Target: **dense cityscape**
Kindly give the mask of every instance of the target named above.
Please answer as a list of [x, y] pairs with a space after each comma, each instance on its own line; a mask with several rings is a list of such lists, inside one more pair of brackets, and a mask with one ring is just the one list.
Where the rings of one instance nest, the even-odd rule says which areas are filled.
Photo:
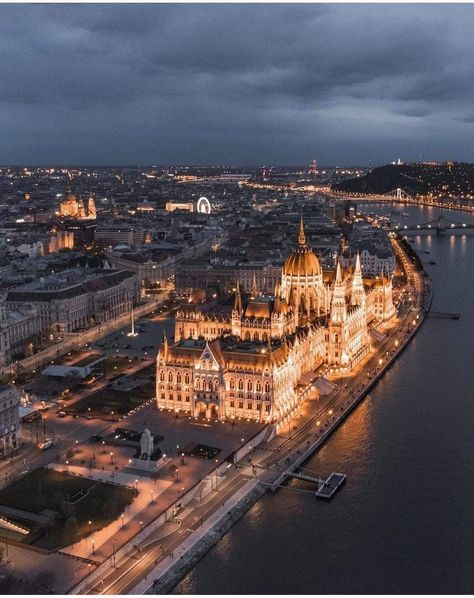
[[[165, 168], [1, 168], [2, 212], [1, 245], [2, 274], [1, 360], [3, 408], [1, 518], [9, 553], [19, 554], [15, 570], [4, 578], [5, 591], [34, 593], [52, 589], [58, 593], [141, 593], [149, 586], [148, 573], [159, 592], [180, 579], [172, 561], [175, 546], [186, 552], [188, 538], [174, 534], [183, 516], [189, 520], [190, 538], [213, 532], [223, 503], [239, 510], [269, 488], [276, 488], [292, 476], [314, 481], [299, 465], [319, 446], [383, 372], [416, 332], [431, 303], [431, 285], [418, 257], [395, 228], [396, 209], [391, 218], [360, 212], [356, 200], [339, 192], [340, 180], [363, 176], [364, 168], [320, 168], [314, 159], [304, 168], [169, 167]], [[26, 547], [46, 549], [37, 576], [27, 583], [20, 564]], [[343, 480], [331, 475], [316, 492], [331, 497]], [[133, 576], [128, 572], [137, 550], [146, 552]], [[166, 542], [158, 543], [165, 527], [170, 534]], [[78, 557], [60, 565], [66, 554]], [[446, 192], [446, 207], [453, 198]]]
[[282, 594], [467, 594], [473, 589], [472, 561], [472, 424], [474, 167], [472, 149], [472, 7], [439, 5], [33, 4], [0, 4], [0, 106], [0, 592], [5, 595]]

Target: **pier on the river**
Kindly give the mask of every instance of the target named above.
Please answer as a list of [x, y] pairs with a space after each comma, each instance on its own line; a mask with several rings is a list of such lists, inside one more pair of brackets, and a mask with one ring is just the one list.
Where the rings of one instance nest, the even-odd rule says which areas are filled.
[[332, 473], [325, 479], [307, 469], [299, 467], [299, 471], [287, 471], [286, 473], [287, 477], [298, 479], [305, 481], [311, 482], [316, 484], [316, 491], [315, 493], [316, 497], [330, 500], [346, 480], [346, 475], [341, 473]]

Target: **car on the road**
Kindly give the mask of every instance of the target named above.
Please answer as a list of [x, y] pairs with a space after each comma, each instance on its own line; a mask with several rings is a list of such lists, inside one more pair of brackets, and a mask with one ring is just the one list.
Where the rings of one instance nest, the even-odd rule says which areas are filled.
[[45, 450], [49, 448], [53, 445], [53, 441], [51, 438], [47, 438], [42, 442], [38, 444], [38, 448], [41, 450]]
[[68, 414], [64, 411], [59, 411], [58, 413], [58, 417], [61, 418], [65, 418], [67, 415]]

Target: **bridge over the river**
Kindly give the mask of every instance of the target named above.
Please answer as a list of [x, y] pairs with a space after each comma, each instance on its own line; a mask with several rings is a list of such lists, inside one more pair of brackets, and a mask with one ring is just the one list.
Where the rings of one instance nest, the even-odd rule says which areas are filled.
[[392, 227], [392, 230], [399, 231], [425, 231], [440, 234], [446, 231], [452, 231], [470, 229], [474, 229], [474, 224], [462, 223], [450, 220], [441, 214], [437, 219], [425, 223], [402, 225], [396, 225]]
[[374, 194], [354, 193], [339, 191], [331, 191], [330, 195], [340, 200], [348, 200], [355, 201], [359, 203], [371, 203], [394, 202], [392, 201], [403, 202], [413, 200], [413, 196], [408, 193], [402, 188], [397, 188], [382, 194]]

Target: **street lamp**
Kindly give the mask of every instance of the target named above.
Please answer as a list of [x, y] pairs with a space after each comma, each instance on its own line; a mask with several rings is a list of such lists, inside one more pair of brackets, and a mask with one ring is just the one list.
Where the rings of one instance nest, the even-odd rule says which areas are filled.
[[69, 462], [70, 461], [66, 460], [66, 472], [69, 473]]
[[91, 528], [92, 522], [90, 521], [88, 521], [89, 529], [89, 533], [91, 533]]
[[140, 521], [141, 530], [143, 530], [143, 521]]
[[176, 476], [176, 481], [179, 481], [179, 469], [180, 468], [176, 467], [176, 472], [175, 470]]
[[93, 539], [92, 541], [92, 553], [94, 556], [95, 552], [95, 543]]
[[124, 526], [124, 514], [121, 514], [121, 528], [125, 527]]
[[110, 452], [110, 461], [112, 465], [114, 464], [114, 460], [113, 459], [114, 453], [112, 452]]

